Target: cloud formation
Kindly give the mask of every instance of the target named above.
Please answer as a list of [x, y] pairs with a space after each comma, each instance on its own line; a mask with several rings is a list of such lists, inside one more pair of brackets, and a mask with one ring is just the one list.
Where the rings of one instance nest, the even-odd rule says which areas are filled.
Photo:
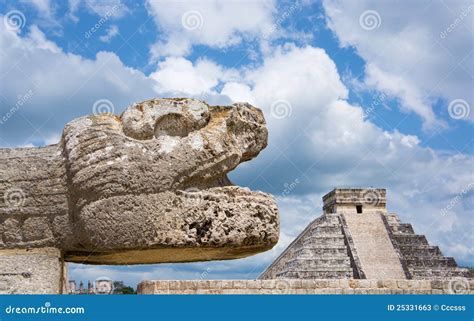
[[203, 45], [221, 49], [237, 45], [243, 41], [261, 36], [265, 30], [269, 30], [272, 26], [272, 14], [275, 10], [273, 0], [261, 1], [246, 1], [242, 2], [234, 1], [227, 2], [219, 1], [199, 1], [195, 0], [183, 2], [171, 1], [158, 1], [150, 0], [146, 2], [150, 13], [161, 30], [163, 35], [151, 49], [151, 56], [155, 59], [166, 55], [182, 56], [190, 53], [193, 45]]
[[[366, 63], [364, 83], [369, 88], [373, 88], [386, 93], [400, 100], [399, 106], [403, 111], [416, 113], [423, 121], [426, 130], [446, 126], [439, 116], [447, 114], [449, 103], [456, 99], [461, 99], [474, 107], [474, 95], [471, 87], [474, 74], [472, 43], [472, 19], [474, 12], [474, 5], [467, 1], [454, 1], [450, 2], [436, 1], [427, 2], [415, 1], [407, 7], [396, 2], [368, 1], [324, 0], [323, 4], [327, 17], [327, 24], [339, 39], [341, 46], [346, 47], [353, 46]], [[444, 100], [440, 114], [435, 111], [433, 107], [438, 98]], [[463, 120], [474, 121], [474, 113], [470, 113]]]

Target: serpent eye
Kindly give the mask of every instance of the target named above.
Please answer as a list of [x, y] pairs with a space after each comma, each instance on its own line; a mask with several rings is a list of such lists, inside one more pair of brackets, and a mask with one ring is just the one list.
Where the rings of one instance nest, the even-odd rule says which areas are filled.
[[154, 133], [155, 137], [163, 136], [163, 135], [184, 137], [188, 135], [191, 129], [187, 126], [183, 116], [179, 114], [169, 114], [161, 117], [156, 123]]
[[154, 136], [157, 137], [167, 135], [167, 136], [184, 137], [188, 136], [193, 131], [200, 129], [206, 125], [208, 121], [208, 117], [204, 117], [198, 120], [197, 120], [192, 117], [187, 117], [182, 114], [175, 113], [171, 113], [161, 116], [156, 122], [154, 132]]
[[121, 116], [123, 124], [123, 130], [126, 135], [133, 138], [143, 140], [148, 140], [154, 137], [167, 136], [182, 137], [186, 137], [192, 132], [200, 129], [207, 125], [210, 119], [209, 106], [203, 102], [193, 99], [156, 99], [133, 105], [127, 108]]

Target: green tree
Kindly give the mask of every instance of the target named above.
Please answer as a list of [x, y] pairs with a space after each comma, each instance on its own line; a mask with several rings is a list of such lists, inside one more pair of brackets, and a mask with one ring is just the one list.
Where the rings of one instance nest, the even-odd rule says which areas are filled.
[[123, 281], [114, 281], [113, 283], [114, 289], [113, 294], [136, 294], [136, 293], [135, 289], [129, 286], [126, 285], [125, 286]]

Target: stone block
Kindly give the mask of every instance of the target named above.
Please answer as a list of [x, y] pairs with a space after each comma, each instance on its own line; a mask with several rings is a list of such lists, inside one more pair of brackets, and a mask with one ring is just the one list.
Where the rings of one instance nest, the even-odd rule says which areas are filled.
[[150, 281], [153, 282], [155, 284], [155, 288], [158, 290], [169, 290], [169, 285], [170, 281], [164, 280], [166, 281]]
[[339, 288], [340, 284], [339, 286], [339, 280], [330, 279], [329, 281], [328, 279], [328, 287], [333, 288]]
[[246, 289], [246, 284], [247, 286], [246, 280], [233, 280], [232, 283], [232, 288], [235, 289]]
[[63, 288], [63, 274], [64, 264], [60, 250], [53, 248], [36, 249], [24, 250], [20, 249], [14, 250], [0, 250], [0, 294], [57, 294], [62, 292]]
[[350, 279], [348, 283], [349, 287], [352, 288], [358, 288], [359, 286], [359, 280], [351, 279]]
[[289, 279], [288, 281], [287, 279], [290, 288], [294, 289], [297, 288], [302, 288], [302, 281], [299, 279]]
[[247, 280], [246, 283], [246, 287], [249, 289], [260, 289], [261, 287], [261, 282], [258, 280]]
[[185, 286], [181, 289], [181, 282], [183, 281], [175, 280], [170, 280], [169, 283], [169, 290], [175, 291], [176, 290], [185, 290], [186, 288]]
[[354, 294], [354, 289], [350, 288], [343, 288], [342, 290], [342, 294]]
[[219, 281], [221, 282], [221, 288], [224, 289], [229, 289], [233, 288], [233, 281], [231, 280], [223, 280]]
[[206, 281], [206, 282], [210, 289], [220, 289], [222, 286], [222, 281], [218, 280], [208, 280], [210, 281]]
[[329, 281], [327, 280], [313, 280], [313, 286], [316, 288], [327, 288], [329, 285]]
[[411, 286], [409, 286], [409, 281], [405, 280], [397, 280], [396, 283], [397, 283], [397, 287], [400, 289], [405, 290], [403, 289], [407, 289]]
[[264, 289], [273, 289], [275, 286], [275, 280], [271, 279], [261, 280], [261, 287]]
[[137, 289], [137, 293], [138, 292], [142, 294], [156, 294], [156, 281], [143, 281], [138, 285]]
[[360, 279], [359, 281], [358, 279], [358, 287], [361, 288], [370, 288], [372, 284], [371, 280], [364, 279]]
[[344, 289], [345, 288], [349, 288], [349, 280], [347, 279], [340, 279], [339, 282], [339, 287]]

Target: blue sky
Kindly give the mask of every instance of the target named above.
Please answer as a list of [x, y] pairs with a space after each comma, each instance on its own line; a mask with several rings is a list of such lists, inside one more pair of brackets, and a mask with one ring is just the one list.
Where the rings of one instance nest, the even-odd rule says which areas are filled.
[[197, 97], [214, 104], [228, 104], [234, 101], [249, 101], [264, 110], [270, 132], [269, 146], [257, 159], [242, 165], [229, 176], [236, 184], [273, 193], [280, 207], [282, 223], [281, 241], [274, 250], [246, 259], [223, 262], [123, 267], [71, 265], [71, 278], [87, 280], [107, 276], [134, 284], [142, 279], [173, 278], [255, 278], [313, 218], [321, 214], [321, 196], [336, 186], [375, 186], [388, 188], [388, 208], [413, 224], [417, 232], [426, 234], [429, 240], [464, 265], [473, 265], [473, 143], [474, 5], [467, 1], [310, 1], [164, 1], [74, 0], [64, 1], [36, 0], [2, 1], [0, 5], [1, 22], [0, 31], [0, 147], [40, 146], [59, 142], [63, 125], [74, 118], [92, 113], [94, 103], [101, 99], [109, 100], [114, 112], [119, 114], [131, 103], [155, 97]]

